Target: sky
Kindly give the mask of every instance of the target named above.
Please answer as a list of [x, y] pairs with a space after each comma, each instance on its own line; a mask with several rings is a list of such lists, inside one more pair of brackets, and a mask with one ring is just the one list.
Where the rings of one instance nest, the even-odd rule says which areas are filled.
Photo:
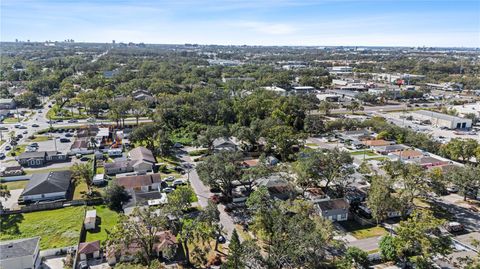
[[373, 46], [424, 46], [447, 47], [480, 47], [480, 0], [296, 0], [96, 0], [75, 1], [71, 0], [0, 0], [0, 41], [28, 40], [36, 41], [73, 39], [77, 42], [124, 42], [170, 44], [196, 43], [201, 44], [244, 45]]

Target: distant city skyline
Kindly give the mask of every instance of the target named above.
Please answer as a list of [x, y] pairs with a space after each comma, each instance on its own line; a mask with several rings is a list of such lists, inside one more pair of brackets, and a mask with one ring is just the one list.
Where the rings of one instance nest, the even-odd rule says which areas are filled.
[[480, 47], [480, 1], [472, 0], [454, 1], [372, 0], [368, 1], [358, 0], [276, 0], [225, 0], [176, 0], [155, 1], [113, 0], [94, 1], [42, 0], [1, 0], [1, 41], [29, 40], [36, 41], [73, 39], [77, 42], [123, 42], [171, 44], [196, 43], [201, 44], [245, 45], [366, 46], [418, 46], [441, 47]]

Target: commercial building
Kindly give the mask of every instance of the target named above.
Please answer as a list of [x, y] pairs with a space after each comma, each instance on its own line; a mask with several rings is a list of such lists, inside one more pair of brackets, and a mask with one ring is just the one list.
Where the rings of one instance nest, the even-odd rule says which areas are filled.
[[7, 98], [9, 99], [2, 99], [4, 98], [0, 99], [0, 109], [6, 109], [6, 110], [10, 109], [14, 109], [15, 107], [15, 101], [13, 99]]
[[472, 127], [472, 120], [444, 114], [431, 111], [421, 110], [413, 112], [415, 118], [422, 121], [429, 120], [431, 124], [438, 127], [442, 127], [450, 129], [468, 129]]

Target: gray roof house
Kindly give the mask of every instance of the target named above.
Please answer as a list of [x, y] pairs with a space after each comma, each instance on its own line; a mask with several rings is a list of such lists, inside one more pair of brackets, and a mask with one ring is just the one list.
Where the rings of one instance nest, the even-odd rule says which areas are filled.
[[315, 204], [316, 207], [318, 212], [323, 218], [328, 219], [334, 221], [344, 221], [348, 220], [349, 205], [346, 199], [340, 198], [341, 199], [337, 199], [322, 201]]
[[131, 172], [144, 173], [152, 171], [155, 164], [156, 160], [152, 152], [148, 149], [144, 147], [138, 147], [131, 150], [128, 154], [130, 160], [122, 160], [116, 161], [112, 163], [106, 163], [104, 166], [106, 174], [111, 175], [122, 173], [127, 173]]
[[214, 151], [218, 152], [221, 151], [237, 151], [239, 148], [239, 143], [230, 138], [221, 137], [214, 140], [213, 143]]
[[67, 155], [56, 151], [37, 151], [35, 152], [25, 152], [19, 155], [16, 159], [19, 163], [20, 165], [25, 166], [41, 166], [54, 162], [62, 162], [67, 160]]
[[35, 174], [33, 174], [27, 185], [23, 191], [20, 197], [25, 202], [31, 202], [42, 201], [55, 200], [66, 199], [71, 185], [71, 171], [54, 171], [54, 172]]
[[30, 268], [35, 269], [40, 268], [41, 260], [39, 254], [40, 246], [39, 248], [40, 237], [33, 237], [35, 238], [30, 238], [14, 240], [0, 242], [0, 268], [19, 269]]
[[15, 107], [15, 103], [14, 99], [8, 98], [3, 98], [1, 99], [0, 100], [0, 109], [6, 109], [6, 110], [10, 109], [14, 109]]

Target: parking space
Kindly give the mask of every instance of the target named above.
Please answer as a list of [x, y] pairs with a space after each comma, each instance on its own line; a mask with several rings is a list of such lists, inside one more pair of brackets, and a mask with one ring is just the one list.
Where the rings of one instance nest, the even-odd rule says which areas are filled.
[[64, 143], [60, 142], [60, 138], [64, 138], [65, 136], [61, 134], [53, 134], [52, 136], [56, 138], [55, 140], [53, 139], [45, 141], [39, 142], [37, 142], [39, 146], [39, 151], [54, 151], [55, 149], [60, 152], [69, 152], [74, 139], [73, 137], [67, 138], [71, 141]]

